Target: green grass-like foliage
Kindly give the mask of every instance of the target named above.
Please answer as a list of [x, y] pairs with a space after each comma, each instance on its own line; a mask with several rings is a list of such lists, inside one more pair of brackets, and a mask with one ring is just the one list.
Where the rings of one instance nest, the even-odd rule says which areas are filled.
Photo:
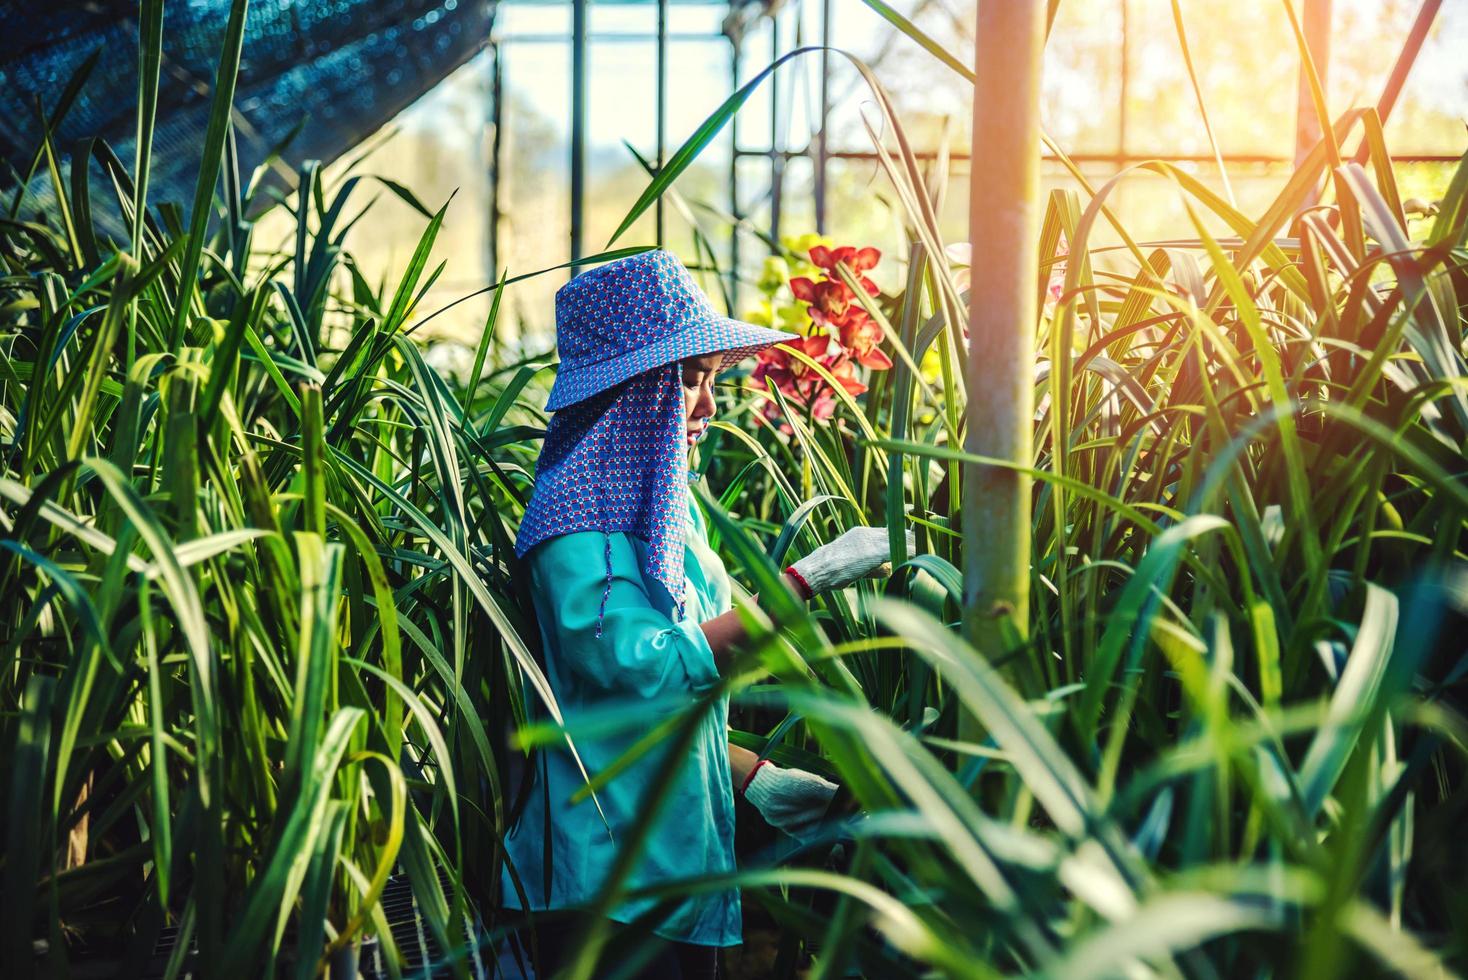
[[[1037, 323], [1030, 622], [1002, 649], [975, 650], [959, 636], [965, 550], [985, 543], [959, 526], [966, 465], [1021, 466], [965, 454], [966, 303], [983, 301], [983, 268], [962, 288], [936, 227], [946, 174], [921, 169], [875, 76], [858, 63], [883, 115], [882, 162], [906, 217], [903, 287], [867, 302], [895, 363], [823, 424], [784, 404], [788, 438], [759, 422], [753, 404], [781, 394], [733, 388], [702, 458], [721, 497], [698, 488], [725, 561], [766, 598], [749, 665], [726, 689], [784, 720], [733, 739], [837, 778], [864, 818], [790, 860], [750, 854], [733, 880], [689, 880], [658, 891], [665, 898], [738, 883], [782, 928], [781, 974], [813, 952], [813, 975], [1296, 976], [1461, 973], [1468, 962], [1463, 620], [1468, 382], [1463, 346], [1468, 164], [1430, 217], [1408, 219], [1374, 113], [1347, 112], [1263, 215], [1244, 216], [1194, 177], [1160, 162], [1141, 165], [1174, 182], [1195, 220], [1169, 243], [1134, 242], [1106, 206], [1118, 180], [1048, 198], [1036, 287], [1064, 270], [1060, 298]], [[450, 383], [426, 366], [413, 340], [441, 219], [394, 181], [350, 173], [329, 187], [314, 163], [301, 170], [294, 239], [274, 247], [253, 237], [263, 169], [242, 180], [226, 120], [244, 13], [230, 19], [193, 212], [145, 201], [162, 4], [142, 4], [139, 156], [131, 173], [101, 140], [77, 148], [68, 182], [51, 135], [71, 98], [63, 92], [28, 175], [47, 169], [59, 207], [30, 219], [20, 191], [0, 219], [0, 786], [4, 786], [0, 954], [9, 970], [58, 973], [81, 952], [107, 952], [121, 976], [137, 976], [162, 926], [179, 925], [207, 976], [313, 975], [364, 934], [386, 935], [379, 894], [394, 868], [405, 870], [429, 927], [463, 972], [481, 943], [463, 929], [469, 904], [495, 928], [500, 839], [517, 794], [517, 755], [501, 737], [539, 705], [525, 741], [560, 739], [563, 726], [535, 660], [535, 629], [510, 546], [542, 428], [540, 364], [491, 361], [501, 280], [469, 385]], [[798, 608], [775, 583], [781, 564], [853, 524], [881, 523], [919, 535], [892, 575]], [[370, 285], [341, 246], [364, 178], [400, 196], [427, 219], [421, 243], [393, 289]], [[624, 228], [694, 159], [768, 73], [729, 99], [651, 181]], [[107, 195], [135, 233], [111, 242], [91, 222], [94, 192]], [[658, 726], [638, 751], [688, 735], [686, 715]], [[878, 10], [971, 81], [960, 64], [891, 10]], [[573, 972], [592, 976], [604, 936], [591, 935]], [[1092, 248], [1098, 222], [1119, 231], [1121, 248]], [[584, 726], [649, 725], [642, 715], [608, 715]], [[1365, 141], [1365, 167], [1339, 151], [1353, 137]], [[623, 860], [602, 901], [622, 896]]]
[[[299, 194], [275, 203], [296, 215], [294, 241], [263, 247], [246, 215], [262, 210], [264, 165], [243, 181], [227, 121], [245, 4], [230, 18], [192, 221], [171, 204], [144, 210], [162, 3], [143, 4], [141, 79], [140, 171], [130, 173], [101, 140], [81, 146], [66, 183], [50, 136], [71, 102], [63, 95], [37, 158], [50, 172], [59, 208], [32, 221], [19, 191], [0, 220], [0, 432], [0, 646], [3, 650], [4, 862], [0, 955], [10, 970], [61, 974], [70, 955], [106, 953], [122, 976], [139, 976], [162, 926], [180, 927], [175, 966], [192, 941], [208, 976], [314, 975], [339, 950], [375, 933], [392, 950], [378, 899], [391, 872], [406, 871], [423, 916], [442, 948], [470, 955], [464, 927], [467, 900], [499, 879], [495, 846], [506, 820], [504, 729], [522, 708], [520, 690], [549, 692], [535, 664], [510, 568], [506, 516], [519, 514], [538, 420], [510, 410], [537, 365], [501, 366], [472, 388], [453, 390], [425, 364], [410, 335], [419, 300], [441, 270], [428, 264], [444, 209], [431, 213], [394, 181], [378, 179], [428, 218], [421, 242], [394, 289], [370, 286], [341, 246], [360, 174], [327, 188], [314, 162], [303, 168]], [[107, 241], [90, 220], [96, 193], [136, 231], [130, 242]], [[50, 940], [46, 956], [33, 957], [33, 939]], [[91, 156], [106, 178], [92, 181]]]

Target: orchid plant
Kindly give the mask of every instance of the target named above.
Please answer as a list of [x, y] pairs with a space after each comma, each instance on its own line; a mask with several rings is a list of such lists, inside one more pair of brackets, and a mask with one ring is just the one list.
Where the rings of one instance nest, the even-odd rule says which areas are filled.
[[[834, 246], [822, 235], [808, 235], [781, 241], [794, 261], [775, 255], [767, 259], [759, 284], [764, 299], [744, 317], [752, 322], [802, 333], [800, 340], [767, 348], [759, 354], [750, 379], [760, 387], [771, 379], [785, 399], [807, 409], [816, 420], [831, 419], [836, 407], [836, 393], [829, 381], [791, 351], [796, 351], [823, 367], [851, 396], [866, 392], [867, 384], [858, 376], [858, 369], [888, 370], [893, 361], [881, 347], [883, 332], [859, 303], [853, 290], [839, 277], [838, 267], [844, 264], [862, 290], [874, 298], [881, 294], [878, 286], [866, 274], [879, 263], [882, 254], [875, 247]], [[759, 409], [766, 420], [777, 420], [782, 410], [774, 400], [766, 400]], [[790, 433], [790, 425], [781, 422], [780, 431]]]

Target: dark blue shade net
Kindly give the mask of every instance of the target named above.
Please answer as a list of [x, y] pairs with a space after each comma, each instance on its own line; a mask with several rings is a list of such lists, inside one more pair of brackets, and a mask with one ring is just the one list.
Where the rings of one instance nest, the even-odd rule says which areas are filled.
[[[251, 0], [233, 108], [242, 182], [303, 119], [306, 123], [281, 154], [292, 169], [308, 158], [328, 162], [366, 137], [475, 54], [488, 41], [495, 5], [489, 0]], [[6, 211], [40, 144], [42, 131], [35, 107], [37, 96], [49, 116], [74, 73], [96, 51], [101, 53], [76, 101], [52, 136], [61, 157], [70, 157], [77, 139], [94, 136], [106, 139], [128, 170], [133, 167], [138, 83], [138, 5], [118, 0], [38, 2], [31, 0], [0, 0], [0, 179]], [[168, 0], [165, 7], [159, 100], [150, 177], [150, 202], [175, 201], [187, 210], [192, 198], [208, 121], [216, 67], [231, 6], [229, 0]], [[109, 194], [101, 166], [92, 164], [99, 230], [126, 237]], [[53, 190], [43, 164], [30, 186], [22, 217], [54, 208]], [[283, 187], [292, 183], [273, 172], [268, 182]]]

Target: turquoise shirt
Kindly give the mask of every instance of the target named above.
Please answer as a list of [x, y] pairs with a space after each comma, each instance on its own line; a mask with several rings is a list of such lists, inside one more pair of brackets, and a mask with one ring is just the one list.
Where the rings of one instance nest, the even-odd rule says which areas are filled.
[[[542, 541], [527, 554], [548, 679], [590, 775], [603, 771], [657, 723], [719, 681], [712, 652], [699, 624], [731, 608], [730, 585], [723, 563], [709, 547], [705, 523], [690, 490], [685, 562], [685, 617], [679, 622], [666, 589], [641, 574], [646, 542], [625, 532], [578, 531]], [[534, 910], [584, 905], [596, 897], [624, 841], [644, 818], [644, 802], [667, 754], [650, 751], [597, 791], [606, 822], [589, 797], [574, 805], [569, 798], [585, 782], [565, 747], [540, 752], [543, 763], [519, 821], [506, 838], [506, 849]], [[683, 761], [627, 883], [630, 888], [734, 870], [734, 808], [728, 752], [726, 694], [702, 715], [691, 751]], [[655, 931], [670, 940], [715, 946], [737, 945], [743, 940], [737, 889], [688, 897]], [[616, 734], [574, 734], [577, 711], [615, 708], [647, 714], [646, 723]], [[614, 906], [610, 917], [626, 923], [655, 903], [646, 900]], [[610, 540], [612, 580], [604, 608], [601, 637], [594, 636], [607, 580], [605, 549]], [[549, 892], [544, 888], [544, 850], [548, 831], [551, 850]], [[503, 893], [508, 907], [521, 907], [506, 872]]]

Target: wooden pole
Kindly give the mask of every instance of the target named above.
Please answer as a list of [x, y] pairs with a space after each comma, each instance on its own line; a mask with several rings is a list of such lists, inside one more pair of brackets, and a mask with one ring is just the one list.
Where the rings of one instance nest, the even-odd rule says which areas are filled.
[[[1332, 12], [1332, 0], [1303, 0], [1303, 28], [1313, 64], [1322, 86], [1326, 86], [1330, 55], [1330, 27]], [[1299, 71], [1297, 109], [1295, 167], [1299, 166], [1324, 133], [1321, 126], [1330, 124], [1328, 120], [1320, 120], [1317, 116], [1311, 93], [1307, 67], [1302, 59]]]
[[[1032, 464], [1034, 333], [1036, 329], [1041, 63], [1047, 18], [1045, 0], [978, 0], [969, 221], [974, 289], [970, 312], [965, 448], [969, 453]], [[1027, 633], [1030, 550], [1030, 478], [1009, 469], [965, 463], [963, 490], [965, 633], [985, 657], [1003, 654], [1004, 623], [1008, 620], [1022, 637]]]
[[[1330, 25], [1332, 13], [1332, 0], [1303, 0], [1303, 27], [1310, 56], [1322, 87], [1326, 86], [1330, 55]], [[1312, 96], [1307, 63], [1302, 57], [1298, 75], [1296, 138], [1294, 164], [1297, 169], [1323, 135], [1323, 127], [1331, 123], [1318, 117]], [[1301, 206], [1308, 207], [1318, 202], [1319, 187], [1312, 189]]]

